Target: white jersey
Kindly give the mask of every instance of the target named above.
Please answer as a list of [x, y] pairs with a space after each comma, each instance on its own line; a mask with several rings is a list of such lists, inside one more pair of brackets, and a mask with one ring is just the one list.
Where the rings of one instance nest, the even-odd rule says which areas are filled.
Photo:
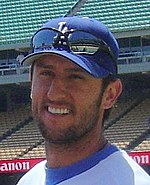
[[[70, 167], [66, 170], [67, 167], [61, 169], [58, 173], [54, 171], [49, 173], [48, 170], [49, 170], [46, 166], [46, 161], [41, 162], [34, 167], [28, 172], [24, 175], [17, 185], [56, 185], [54, 184], [63, 185], [150, 185], [150, 177], [125, 151], [117, 149], [115, 146], [111, 145], [107, 149], [103, 149], [87, 159], [81, 161], [77, 163]], [[57, 178], [60, 174], [61, 178]]]

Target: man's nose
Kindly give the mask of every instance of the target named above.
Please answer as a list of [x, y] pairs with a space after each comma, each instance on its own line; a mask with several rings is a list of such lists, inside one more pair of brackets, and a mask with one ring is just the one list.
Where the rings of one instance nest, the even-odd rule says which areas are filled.
[[55, 101], [60, 100], [66, 97], [67, 95], [67, 89], [65, 83], [62, 79], [54, 78], [56, 79], [53, 79], [49, 86], [49, 88], [47, 94], [48, 98], [52, 101]]

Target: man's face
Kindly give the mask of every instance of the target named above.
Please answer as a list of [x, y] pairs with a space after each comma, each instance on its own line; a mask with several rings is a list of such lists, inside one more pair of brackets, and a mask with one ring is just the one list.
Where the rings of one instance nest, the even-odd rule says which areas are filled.
[[101, 91], [102, 89], [102, 80], [97, 78], [92, 77], [92, 76], [70, 61], [58, 56], [52, 55], [46, 55], [37, 60], [34, 65], [34, 69], [32, 79], [32, 107], [33, 115], [35, 119], [38, 123], [40, 129], [43, 136], [48, 142], [58, 144], [62, 144], [71, 143], [83, 137], [87, 134], [91, 132], [95, 128], [99, 129], [100, 125], [102, 119], [103, 111], [101, 107], [102, 95]]

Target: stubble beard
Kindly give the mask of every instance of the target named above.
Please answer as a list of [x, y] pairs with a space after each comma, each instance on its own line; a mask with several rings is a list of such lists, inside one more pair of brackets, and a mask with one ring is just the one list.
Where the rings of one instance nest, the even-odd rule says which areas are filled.
[[49, 131], [49, 130], [44, 123], [39, 117], [37, 113], [37, 111], [33, 111], [33, 116], [38, 125], [40, 131], [42, 135], [46, 142], [50, 144], [61, 145], [69, 145], [76, 142], [89, 133], [96, 125], [99, 120], [99, 109], [101, 104], [102, 98], [102, 94], [99, 95], [92, 104], [87, 107], [79, 118], [76, 124], [74, 123], [67, 129], [61, 131], [60, 129], [59, 132], [55, 134]]

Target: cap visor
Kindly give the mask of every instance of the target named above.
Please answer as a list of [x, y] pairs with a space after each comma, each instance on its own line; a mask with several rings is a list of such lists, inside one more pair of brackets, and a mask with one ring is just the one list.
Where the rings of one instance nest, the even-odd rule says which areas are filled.
[[36, 60], [40, 57], [45, 55], [52, 54], [56, 55], [61, 56], [71, 61], [76, 64], [80, 67], [82, 68], [92, 75], [92, 76], [97, 77], [104, 77], [108, 75], [109, 73], [108, 71], [96, 63], [91, 60], [84, 57], [85, 56], [75, 54], [70, 52], [68, 52], [65, 50], [56, 50], [52, 49], [54, 50], [45, 50], [39, 51], [36, 53], [32, 53], [25, 57], [22, 62], [23, 65], [28, 66], [30, 65]]

